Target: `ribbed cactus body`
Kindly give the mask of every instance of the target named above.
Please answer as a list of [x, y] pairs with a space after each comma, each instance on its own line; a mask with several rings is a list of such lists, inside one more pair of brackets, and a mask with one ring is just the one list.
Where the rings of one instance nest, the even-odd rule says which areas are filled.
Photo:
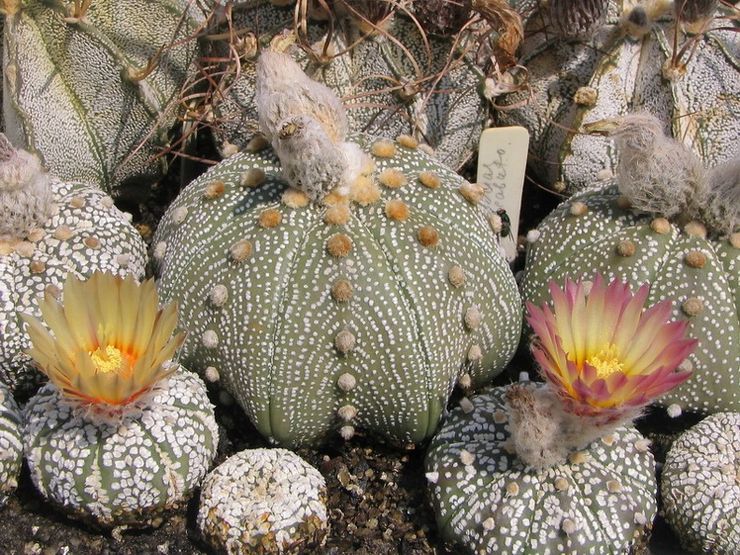
[[21, 434], [22, 421], [19, 409], [15, 402], [11, 393], [7, 387], [0, 381], [0, 508], [6, 503], [8, 496], [17, 488], [17, 480], [20, 473], [23, 453], [23, 446]]
[[181, 319], [190, 330], [182, 355], [192, 368], [220, 378], [263, 434], [285, 444], [316, 442], [337, 429], [346, 437], [358, 427], [400, 442], [419, 442], [433, 433], [454, 384], [466, 372], [474, 385], [484, 383], [502, 370], [514, 352], [521, 323], [521, 307], [512, 273], [498, 250], [494, 235], [480, 210], [467, 199], [476, 188], [417, 149], [408, 138], [374, 142], [360, 136], [361, 149], [375, 153], [375, 172], [359, 179], [363, 185], [349, 193], [357, 202], [351, 206], [311, 204], [303, 193], [288, 189], [276, 160], [269, 152], [236, 154], [187, 187], [172, 204], [156, 232], [155, 247], [159, 292], [164, 300], [178, 299]]
[[673, 303], [672, 319], [689, 321], [687, 335], [699, 340], [698, 346], [688, 359], [695, 372], [689, 380], [659, 399], [661, 405], [677, 404], [685, 410], [705, 412], [740, 410], [740, 392], [737, 386], [740, 351], [740, 239], [737, 235], [715, 239], [705, 237], [706, 230], [696, 222], [680, 227], [654, 215], [626, 208], [615, 187], [574, 196], [554, 210], [529, 237], [535, 241], [529, 246], [526, 268], [521, 287], [524, 299], [539, 305], [548, 300], [548, 283], [551, 279], [562, 284], [567, 275], [572, 279], [586, 279], [598, 272], [609, 278], [619, 277], [629, 282], [634, 290], [644, 283], [650, 283], [648, 306], [667, 299]]
[[572, 453], [567, 463], [537, 471], [524, 465], [512, 451], [505, 395], [508, 387], [489, 389], [464, 402], [452, 411], [428, 448], [425, 464], [438, 525], [443, 539], [468, 553], [583, 553], [606, 554], [630, 552], [630, 548], [645, 540], [657, 511], [654, 461], [646, 440], [632, 427], [621, 427], [583, 450]]
[[0, 328], [3, 340], [0, 352], [0, 380], [14, 389], [34, 381], [40, 376], [23, 350], [29, 347], [29, 340], [18, 313], [23, 312], [39, 316], [37, 297], [48, 291], [58, 294], [69, 271], [84, 277], [97, 270], [123, 275], [130, 273], [143, 278], [146, 261], [146, 247], [138, 232], [129, 222], [127, 217], [113, 205], [112, 199], [95, 187], [78, 183], [66, 183], [52, 178], [50, 186], [53, 207], [52, 214], [42, 227], [32, 230], [25, 239], [0, 240]]
[[686, 52], [673, 65], [675, 20], [672, 13], [662, 15], [654, 22], [648, 21], [645, 35], [637, 39], [627, 34], [628, 21], [619, 18], [644, 7], [634, 8], [635, 2], [610, 0], [606, 23], [577, 41], [566, 41], [555, 22], [543, 29], [543, 15], [533, 11], [519, 63], [527, 68], [529, 88], [498, 100], [499, 105], [524, 104], [498, 113], [500, 124], [525, 126], [531, 132], [530, 152], [533, 172], [544, 185], [571, 194], [593, 187], [614, 173], [618, 158], [610, 140], [582, 132], [582, 124], [639, 111], [647, 111], [660, 118], [669, 134], [682, 141], [696, 153], [707, 167], [713, 167], [739, 154], [737, 138], [740, 134], [740, 103], [734, 101], [740, 94], [740, 35], [721, 11], [707, 33], [695, 36], [679, 29], [678, 47], [686, 46]]
[[124, 525], [131, 527], [155, 525], [166, 511], [182, 506], [205, 475], [215, 455], [218, 439], [218, 431], [205, 386], [196, 374], [180, 369], [117, 415], [101, 415], [96, 409], [67, 402], [54, 385], [47, 384], [25, 406], [24, 446], [33, 482], [42, 495], [72, 516], [106, 527]]
[[[295, 46], [290, 51], [311, 78], [326, 84], [336, 92], [345, 103], [351, 131], [383, 136], [409, 134], [432, 147], [441, 163], [458, 169], [473, 155], [488, 115], [488, 108], [480, 93], [484, 75], [469, 56], [462, 57], [457, 53], [448, 73], [438, 79], [434, 78], [450, 61], [451, 40], [429, 37], [426, 43], [415, 24], [401, 15], [396, 15], [390, 23], [383, 26], [385, 31], [365, 36], [351, 25], [336, 29], [328, 49], [329, 56], [343, 53], [327, 63], [317, 63]], [[231, 83], [224, 98], [215, 97], [215, 124], [221, 139], [238, 146], [244, 146], [258, 129], [254, 103], [255, 77], [254, 59], [242, 61], [239, 77]], [[292, 28], [294, 8], [277, 8], [265, 0], [244, 3], [234, 15], [234, 24], [238, 29], [251, 29], [263, 46], [281, 32]], [[316, 52], [322, 52], [329, 25], [313, 22], [309, 25], [308, 37]], [[460, 45], [473, 50], [475, 45]]]
[[740, 552], [740, 412], [713, 414], [680, 436], [672, 445], [666, 458], [661, 477], [661, 491], [666, 519], [678, 536], [686, 549], [699, 553], [730, 554]]
[[[4, 107], [6, 133], [15, 145], [38, 153], [52, 172], [64, 179], [95, 183], [108, 192], [118, 193], [123, 184], [136, 179], [138, 185], [161, 175], [161, 162], [151, 161], [159, 148], [166, 144], [168, 128], [174, 123], [178, 99], [197, 49], [196, 40], [186, 40], [202, 18], [192, 2], [185, 0], [95, 0], [81, 17], [75, 16], [75, 4], [86, 4], [69, 0], [42, 1], [23, 1], [18, 12], [5, 18]], [[150, 61], [155, 64], [151, 72], [147, 74]]]

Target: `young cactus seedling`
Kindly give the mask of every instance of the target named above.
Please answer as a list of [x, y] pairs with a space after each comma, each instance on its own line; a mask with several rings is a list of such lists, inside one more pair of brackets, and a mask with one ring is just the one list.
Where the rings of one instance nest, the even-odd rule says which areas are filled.
[[70, 275], [64, 285], [62, 302], [48, 293], [40, 304], [45, 325], [35, 317], [24, 315], [33, 346], [28, 352], [49, 381], [25, 407], [25, 449], [33, 482], [44, 496], [73, 516], [88, 520], [102, 527], [158, 525], [164, 512], [183, 503], [205, 474], [215, 454], [218, 433], [204, 384], [193, 374], [181, 369], [172, 359], [184, 338], [184, 333], [173, 334], [178, 320], [174, 302], [160, 309], [152, 279], [139, 285], [132, 276], [121, 278], [97, 272], [85, 282]]

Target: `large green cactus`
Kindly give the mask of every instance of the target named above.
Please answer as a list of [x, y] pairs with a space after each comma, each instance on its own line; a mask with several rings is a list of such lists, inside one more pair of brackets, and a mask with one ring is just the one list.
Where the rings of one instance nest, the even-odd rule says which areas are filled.
[[[630, 0], [587, 0], [539, 2], [541, 8], [533, 9], [534, 0], [518, 0], [512, 3], [530, 15], [519, 63], [527, 68], [529, 89], [497, 100], [497, 104], [510, 107], [498, 113], [498, 122], [508, 125], [523, 125], [531, 132], [531, 170], [544, 185], [571, 194], [596, 185], [613, 174], [617, 163], [616, 152], [604, 138], [582, 133], [581, 124], [645, 109], [659, 117], [664, 127], [698, 154], [706, 166], [713, 167], [735, 156], [739, 152], [737, 138], [740, 134], [740, 38], [736, 20], [726, 18], [728, 8], [720, 7], [706, 29], [691, 20], [695, 15], [690, 9], [701, 1], [675, 2], [676, 6], [686, 5], [678, 24], [675, 14], [659, 12], [669, 2], [644, 2], [639, 4]], [[678, 27], [678, 42], [674, 48], [674, 31]]]
[[468, 553], [572, 553], [607, 554], [624, 553], [646, 541], [657, 511], [654, 461], [647, 441], [632, 427], [620, 427], [582, 449], [572, 452], [566, 462], [538, 470], [526, 465], [517, 455], [511, 438], [512, 428], [506, 394], [513, 386], [488, 390], [470, 399], [465, 398], [450, 414], [442, 428], [430, 444], [425, 463], [432, 499], [441, 535], [445, 540]]
[[[312, 21], [309, 25], [306, 40], [315, 52], [312, 56], [296, 46], [290, 50], [309, 75], [336, 90], [347, 106], [351, 130], [382, 136], [410, 135], [432, 147], [441, 163], [459, 169], [473, 154], [488, 117], [488, 104], [480, 94], [485, 76], [485, 64], [476, 64], [475, 51], [484, 41], [473, 40], [479, 35], [460, 35], [457, 48], [453, 48], [453, 39], [423, 36], [416, 24], [399, 12], [376, 23], [384, 29], [380, 32], [370, 32], [371, 28], [358, 22], [356, 18], [337, 18], [333, 35], [329, 39], [326, 60], [321, 58], [329, 31], [328, 24]], [[234, 27], [240, 31], [250, 31], [254, 49], [249, 57], [241, 60], [238, 77], [226, 84], [226, 95], [214, 94], [214, 124], [220, 137], [228, 143], [240, 147], [244, 146], [258, 129], [254, 100], [256, 47], [265, 45], [274, 37], [293, 28], [294, 7], [277, 7], [267, 0], [250, 0], [239, 4], [234, 13]], [[363, 3], [356, 3], [357, 9], [362, 10]]]
[[475, 384], [483, 383], [502, 370], [516, 347], [522, 312], [513, 276], [499, 252], [488, 224], [474, 203], [480, 190], [415, 148], [415, 142], [404, 136], [397, 143], [356, 138], [363, 151], [374, 153], [375, 170], [372, 176], [363, 176], [351, 196], [357, 204], [327, 206], [311, 202], [302, 192], [289, 188], [272, 153], [240, 153], [221, 163], [185, 189], [169, 208], [155, 235], [155, 255], [159, 289], [164, 299], [178, 299], [190, 332], [182, 357], [193, 369], [221, 379], [262, 433], [282, 443], [295, 444], [318, 440], [334, 429], [350, 435], [354, 425], [399, 441], [416, 442], [432, 435], [455, 382], [466, 372]]
[[167, 132], [175, 120], [177, 101], [197, 49], [196, 40], [188, 40], [203, 16], [191, 0], [96, 0], [92, 2], [65, 0], [3, 0], [2, 5], [6, 14], [4, 41], [4, 109], [6, 132], [13, 143], [41, 155], [46, 166], [62, 179], [94, 183], [109, 192], [118, 192], [121, 185], [134, 180], [151, 179], [160, 173], [153, 158], [167, 141]]

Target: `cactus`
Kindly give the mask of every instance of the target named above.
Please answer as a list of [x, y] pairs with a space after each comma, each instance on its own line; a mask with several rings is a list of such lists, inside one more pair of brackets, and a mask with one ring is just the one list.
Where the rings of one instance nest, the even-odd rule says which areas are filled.
[[674, 413], [681, 409], [699, 412], [740, 411], [740, 392], [736, 386], [740, 364], [740, 238], [737, 201], [740, 182], [737, 161], [708, 172], [703, 169], [690, 151], [675, 141], [645, 131], [644, 116], [636, 115], [592, 124], [591, 129], [614, 134], [621, 152], [617, 185], [576, 195], [556, 208], [528, 237], [530, 241], [521, 289], [525, 299], [538, 303], [546, 296], [549, 279], [560, 281], [566, 276], [577, 279], [597, 272], [610, 277], [622, 277], [634, 286], [650, 283], [649, 303], [669, 299], [673, 304], [673, 318], [688, 322], [688, 333], [700, 342], [683, 367], [695, 370], [689, 380], [658, 401]]
[[535, 392], [543, 390], [543, 386], [518, 385], [489, 389], [470, 399], [464, 398], [451, 413], [430, 445], [424, 462], [440, 533], [446, 542], [460, 547], [467, 553], [626, 553], [646, 540], [657, 511], [654, 460], [648, 448], [649, 443], [632, 427], [619, 427], [581, 449], [570, 452], [567, 461], [540, 469], [526, 465], [518, 456], [511, 437], [512, 419], [507, 397], [517, 388]]
[[198, 519], [198, 525], [204, 538], [217, 552], [234, 553], [291, 553], [323, 543], [327, 530], [326, 485], [322, 475], [297, 455], [285, 449], [256, 449], [242, 451], [229, 458], [207, 476], [203, 482]]
[[[496, 247], [495, 237], [477, 204], [484, 192], [420, 151], [412, 137], [400, 136], [397, 141], [341, 135], [341, 114], [326, 113], [324, 104], [295, 114], [303, 90], [316, 91], [289, 56], [276, 54], [262, 59], [280, 64], [280, 70], [257, 68], [260, 75], [285, 75], [295, 83], [287, 95], [265, 94], [265, 133], [287, 160], [279, 162], [271, 151], [237, 153], [190, 184], [170, 206], [154, 236], [154, 257], [159, 289], [164, 299], [178, 299], [190, 332], [181, 355], [188, 366], [217, 380], [234, 396], [261, 433], [281, 443], [293, 445], [319, 441], [335, 430], [348, 439], [360, 427], [399, 442], [420, 442], [432, 434], [458, 378], [466, 385], [481, 385], [501, 371], [514, 352], [521, 323], [520, 301], [512, 273]], [[280, 168], [290, 167], [305, 158], [304, 173], [283, 175]], [[310, 200], [329, 188], [334, 187], [320, 202]]]
[[[678, 14], [664, 10], [671, 3], [655, 0], [638, 3], [626, 0], [557, 0], [542, 4], [542, 9], [530, 9], [519, 63], [527, 68], [529, 89], [497, 99], [496, 104], [507, 109], [498, 112], [498, 123], [506, 125], [524, 125], [530, 132], [531, 171], [543, 185], [569, 195], [592, 187], [614, 174], [618, 159], [610, 142], [582, 131], [582, 124], [646, 109], [659, 117], [662, 129], [683, 142], [700, 157], [706, 167], [715, 167], [739, 154], [737, 138], [740, 134], [740, 104], [736, 100], [740, 94], [740, 38], [736, 19], [727, 16], [732, 7], [722, 6], [715, 11], [702, 0], [677, 1]], [[523, 11], [534, 2], [519, 0], [513, 3]], [[678, 40], [674, 45], [674, 30]]]
[[24, 406], [24, 446], [32, 481], [41, 494], [66, 513], [100, 527], [142, 527], [158, 525], [167, 511], [184, 506], [191, 491], [200, 484], [215, 456], [219, 436], [212, 407], [201, 379], [172, 361], [173, 353], [182, 344], [183, 334], [172, 335], [178, 319], [174, 303], [160, 310], [152, 280], [139, 285], [131, 275], [123, 278], [97, 272], [84, 283], [70, 275], [64, 285], [62, 305], [50, 294], [41, 303], [42, 313], [52, 333], [36, 318], [25, 315], [33, 345], [29, 353], [50, 381]]
[[191, 0], [100, 0], [81, 2], [77, 0], [3, 0], [0, 4], [5, 15], [4, 60], [4, 111], [6, 132], [13, 143], [42, 156], [45, 166], [62, 179], [96, 184], [108, 192], [118, 194], [124, 186], [152, 181], [161, 175], [161, 162], [152, 162], [153, 158], [166, 143], [168, 130], [174, 122], [179, 97], [197, 48], [195, 40], [188, 40], [204, 17]]
[[14, 400], [12, 395], [5, 385], [0, 382], [0, 508], [5, 504], [9, 495], [15, 490], [22, 463], [23, 447], [21, 432], [21, 418], [20, 411]]
[[43, 171], [37, 158], [25, 151], [13, 149], [4, 136], [0, 135], [0, 329], [4, 341], [0, 355], [0, 380], [13, 390], [24, 389], [34, 383], [37, 373], [30, 369], [30, 359], [23, 352], [29, 345], [29, 338], [22, 328], [16, 310], [39, 314], [36, 296], [46, 291], [58, 291], [68, 272], [87, 276], [97, 269], [122, 274], [130, 273], [142, 278], [146, 261], [146, 248], [140, 236], [124, 214], [114, 207], [112, 199], [94, 187], [74, 182], [63, 182]]
[[740, 455], [740, 412], [713, 414], [681, 435], [672, 445], [665, 462], [661, 477], [661, 492], [666, 520], [677, 535], [685, 549], [699, 553], [730, 554], [740, 552]]
[[[455, 39], [421, 35], [418, 24], [410, 19], [407, 3], [365, 2], [330, 2], [332, 13], [328, 15], [318, 8], [313, 14], [332, 18], [333, 25], [312, 20], [304, 33], [300, 25], [294, 32], [294, 7], [278, 7], [265, 0], [254, 0], [241, 3], [234, 11], [234, 28], [252, 31], [244, 40], [243, 50], [248, 52], [240, 62], [238, 78], [224, 83], [225, 95], [214, 94], [214, 123], [224, 151], [245, 146], [258, 129], [254, 106], [255, 86], [255, 61], [258, 50], [273, 39], [292, 53], [309, 75], [336, 90], [347, 106], [350, 130], [381, 136], [409, 135], [433, 148], [439, 161], [456, 169], [461, 167], [472, 157], [488, 116], [488, 105], [480, 93], [490, 63], [483, 53], [497, 37], [488, 24], [469, 27]], [[488, 0], [474, 3], [485, 17], [500, 14], [504, 3]], [[462, 12], [462, 19], [467, 22], [469, 9], [454, 5], [449, 9]], [[521, 25], [518, 19], [497, 23], [500, 27]], [[304, 49], [289, 45], [296, 40], [303, 43]], [[503, 68], [505, 54], [500, 54], [498, 61]]]

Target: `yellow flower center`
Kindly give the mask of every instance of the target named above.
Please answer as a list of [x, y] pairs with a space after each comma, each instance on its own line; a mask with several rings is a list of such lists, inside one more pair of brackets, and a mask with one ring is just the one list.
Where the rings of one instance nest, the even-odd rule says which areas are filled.
[[609, 344], [608, 346], [603, 348], [596, 354], [585, 361], [595, 369], [599, 378], [604, 378], [616, 372], [624, 372], [623, 364], [618, 357], [617, 347], [613, 344]]
[[122, 352], [115, 347], [109, 345], [104, 348], [99, 348], [96, 350], [89, 353], [96, 370], [101, 373], [115, 372], [119, 372], [123, 366], [124, 356]]

